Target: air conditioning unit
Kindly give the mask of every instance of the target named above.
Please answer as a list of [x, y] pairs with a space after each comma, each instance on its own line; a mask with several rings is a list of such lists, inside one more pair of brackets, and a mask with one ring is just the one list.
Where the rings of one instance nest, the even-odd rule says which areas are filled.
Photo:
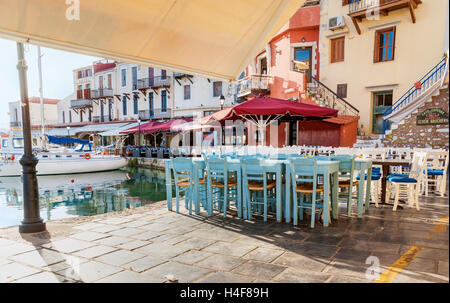
[[333, 30], [337, 29], [342, 28], [345, 26], [345, 21], [343, 16], [336, 16], [338, 17], [329, 18], [328, 24], [328, 28], [329, 30]]

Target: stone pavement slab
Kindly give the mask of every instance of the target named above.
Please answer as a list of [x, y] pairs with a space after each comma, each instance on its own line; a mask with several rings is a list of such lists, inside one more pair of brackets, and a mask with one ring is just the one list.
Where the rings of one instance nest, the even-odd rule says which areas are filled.
[[167, 275], [173, 275], [178, 281], [182, 283], [191, 282], [202, 277], [211, 272], [210, 270], [190, 265], [183, 264], [173, 261], [169, 261], [144, 272], [145, 273], [155, 277], [158, 277], [165, 280]]
[[310, 272], [296, 268], [287, 268], [275, 277], [274, 281], [286, 283], [320, 283], [325, 282], [330, 279], [331, 275], [325, 273], [315, 272]]
[[146, 256], [146, 257], [138, 259], [129, 263], [124, 264], [120, 267], [127, 269], [137, 272], [142, 272], [161, 264], [168, 261], [166, 260], [168, 259], [162, 259], [154, 257]]
[[91, 247], [72, 253], [76, 256], [87, 258], [94, 258], [111, 252], [116, 250], [118, 249], [113, 247], [102, 245], [97, 245], [92, 247]]
[[227, 272], [216, 272], [211, 274], [210, 274], [203, 278], [202, 278], [196, 282], [203, 283], [248, 283], [252, 282], [253, 279], [249, 277]]
[[108, 237], [109, 235], [102, 233], [90, 231], [84, 231], [86, 232], [82, 232], [75, 234], [71, 235], [70, 237], [80, 240], [89, 241], [93, 241], [104, 238]]
[[159, 278], [150, 276], [146, 274], [142, 274], [135, 272], [127, 270], [125, 270], [109, 276], [96, 281], [96, 283], [159, 283], [164, 282], [164, 279]]
[[240, 265], [247, 261], [240, 258], [233, 257], [224, 255], [215, 254], [196, 264], [197, 265], [201, 267], [210, 268], [216, 270], [226, 271], [230, 271]]
[[40, 273], [35, 274], [14, 281], [14, 283], [60, 283], [75, 282], [65, 277], [54, 273], [48, 272], [42, 272]]
[[94, 261], [90, 261], [85, 263], [80, 264], [79, 266], [69, 273], [65, 270], [58, 272], [60, 274], [70, 279], [71, 279], [83, 282], [93, 282], [123, 270], [123, 269], [113, 266]]
[[251, 251], [247, 254], [242, 257], [245, 259], [249, 259], [263, 262], [268, 263], [270, 263], [285, 252], [284, 250], [265, 248], [263, 247], [259, 247], [254, 250]]
[[0, 267], [0, 283], [9, 282], [40, 272], [40, 270], [31, 267], [26, 265], [23, 265], [19, 263], [12, 263], [1, 266]]
[[172, 259], [172, 260], [177, 261], [177, 262], [191, 265], [205, 259], [213, 254], [204, 251], [190, 250], [186, 252]]
[[135, 250], [136, 252], [148, 255], [153, 257], [165, 259], [169, 259], [181, 254], [187, 251], [188, 249], [184, 247], [168, 245], [161, 243], [155, 243], [148, 245]]
[[75, 239], [68, 238], [64, 238], [66, 239], [57, 240], [53, 242], [42, 245], [43, 247], [47, 248], [65, 253], [70, 253], [90, 247], [96, 245], [96, 244], [92, 242], [83, 241]]
[[61, 262], [66, 260], [67, 256], [61, 253], [47, 249], [43, 248], [44, 249], [39, 249], [12, 256], [8, 258], [13, 261], [18, 262], [37, 267], [42, 267], [49, 266], [53, 264]]
[[235, 273], [244, 275], [261, 279], [272, 279], [286, 269], [286, 267], [273, 264], [269, 264], [260, 262], [253, 261], [249, 261], [234, 269], [232, 272]]
[[119, 266], [136, 260], [145, 257], [145, 255], [140, 253], [121, 249], [110, 253], [105, 254], [99, 257], [95, 258], [98, 261], [112, 265], [117, 266]]
[[220, 241], [217, 242], [203, 249], [205, 251], [233, 256], [238, 257], [240, 257], [246, 254], [255, 249], [256, 249], [256, 246], [248, 245], [244, 245], [232, 243], [228, 243]]

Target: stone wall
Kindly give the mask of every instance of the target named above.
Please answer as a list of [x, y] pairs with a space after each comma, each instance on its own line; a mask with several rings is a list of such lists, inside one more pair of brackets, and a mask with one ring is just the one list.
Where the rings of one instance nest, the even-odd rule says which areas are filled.
[[442, 108], [448, 115], [449, 109], [449, 91], [448, 87], [441, 89], [438, 96], [433, 96], [431, 100], [419, 107], [417, 112], [414, 112], [403, 121], [399, 123], [398, 128], [394, 130], [381, 141], [385, 147], [417, 147], [421, 148], [426, 147], [449, 149], [449, 124], [427, 125], [417, 125], [417, 116], [426, 109], [435, 108]]

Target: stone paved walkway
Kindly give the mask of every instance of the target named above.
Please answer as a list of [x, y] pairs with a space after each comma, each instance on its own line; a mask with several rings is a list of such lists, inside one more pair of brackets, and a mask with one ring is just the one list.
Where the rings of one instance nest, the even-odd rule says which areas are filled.
[[373, 205], [363, 219], [357, 219], [355, 214], [347, 218], [344, 204], [338, 221], [333, 221], [330, 227], [324, 228], [318, 223], [315, 229], [310, 229], [306, 220], [296, 227], [286, 223], [278, 223], [272, 219], [265, 223], [259, 218], [254, 221], [247, 221], [231, 216], [225, 219], [220, 216], [207, 217], [170, 212], [165, 209], [143, 211], [133, 214], [117, 214], [106, 217], [94, 216], [86, 219], [85, 223], [71, 223], [61, 224], [57, 221], [47, 222], [49, 232], [30, 235], [19, 235], [16, 227], [0, 230], [0, 282], [167, 282], [171, 281], [186, 282], [373, 282], [365, 277], [370, 264], [365, 263], [369, 256], [378, 257], [381, 274], [414, 245], [422, 249], [410, 263], [394, 277], [393, 282], [449, 282], [449, 235], [448, 226], [449, 204], [448, 198], [425, 198], [421, 197], [422, 210], [418, 212], [408, 208], [394, 212], [389, 208], [376, 209]]

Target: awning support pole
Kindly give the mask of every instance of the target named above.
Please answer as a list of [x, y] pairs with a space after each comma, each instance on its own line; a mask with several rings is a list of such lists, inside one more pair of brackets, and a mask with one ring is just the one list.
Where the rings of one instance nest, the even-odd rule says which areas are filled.
[[38, 160], [32, 153], [30, 118], [27, 81], [26, 73], [27, 67], [24, 56], [24, 52], [23, 43], [18, 42], [17, 45], [18, 63], [17, 67], [19, 75], [20, 88], [21, 94], [22, 120], [23, 123], [24, 153], [22, 157], [19, 161], [23, 168], [22, 176], [23, 188], [23, 202], [24, 218], [19, 227], [19, 233], [33, 233], [46, 231], [46, 226], [43, 220], [40, 216], [38, 184], [36, 174], [36, 167]]

